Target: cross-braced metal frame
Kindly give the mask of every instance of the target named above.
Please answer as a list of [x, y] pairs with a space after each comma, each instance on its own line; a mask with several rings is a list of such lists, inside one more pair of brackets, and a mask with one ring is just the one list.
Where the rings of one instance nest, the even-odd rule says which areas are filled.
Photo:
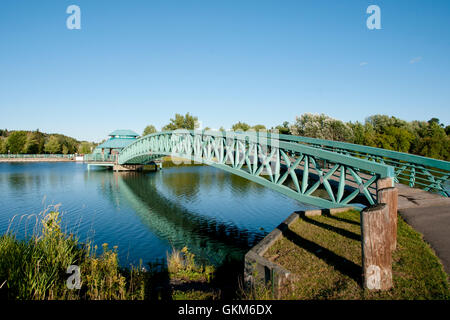
[[448, 198], [450, 195], [447, 184], [450, 176], [450, 162], [411, 154], [378, 148], [336, 141], [297, 136], [279, 135], [280, 140], [304, 144], [317, 148], [343, 154], [349, 156], [365, 159], [394, 167], [395, 173], [394, 182], [405, 184], [411, 187], [419, 188], [428, 191], [437, 193]]
[[394, 177], [394, 170], [391, 166], [328, 151], [304, 145], [294, 142], [280, 140], [276, 135], [263, 133], [211, 132], [182, 130], [172, 131], [156, 133], [142, 137], [121, 151], [118, 158], [118, 164], [144, 164], [164, 156], [172, 156], [175, 162], [180, 158], [187, 159], [219, 168], [263, 185], [299, 201], [308, 204], [325, 208], [343, 207], [354, 201], [361, 201], [361, 197], [369, 204], [377, 203], [377, 183], [379, 179]]

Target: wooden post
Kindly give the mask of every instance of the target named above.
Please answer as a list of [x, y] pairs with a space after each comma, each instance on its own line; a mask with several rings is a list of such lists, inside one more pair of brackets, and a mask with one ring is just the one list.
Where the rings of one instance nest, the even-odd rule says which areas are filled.
[[397, 221], [398, 199], [398, 188], [386, 188], [384, 189], [378, 190], [378, 203], [386, 203], [389, 209], [390, 226], [391, 236], [391, 244], [390, 247], [392, 252], [396, 249], [397, 239]]
[[392, 286], [392, 257], [390, 247], [391, 242], [390, 237], [391, 233], [389, 227], [389, 207], [385, 204], [379, 204], [365, 208], [361, 213], [362, 254], [363, 286], [370, 290], [389, 290]]
[[394, 187], [394, 183], [393, 178], [388, 177], [386, 178], [378, 179], [376, 185], [377, 183], [377, 190], [381, 190], [382, 189]]

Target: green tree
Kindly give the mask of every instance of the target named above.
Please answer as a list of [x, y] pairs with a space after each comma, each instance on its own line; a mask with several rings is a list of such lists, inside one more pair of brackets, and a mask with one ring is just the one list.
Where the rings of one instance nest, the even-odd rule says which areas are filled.
[[175, 118], [171, 119], [170, 118], [170, 123], [163, 127], [162, 130], [165, 131], [181, 129], [193, 130], [198, 128], [199, 127], [198, 118], [188, 113], [187, 112], [185, 116], [184, 116], [180, 114], [175, 114]]
[[[5, 129], [0, 132], [0, 136], [3, 140], [3, 147], [6, 151], [5, 152], [17, 153], [40, 154], [46, 152], [45, 147], [48, 142], [50, 142], [49, 147], [50, 148], [58, 151], [58, 153], [62, 152], [64, 146], [64, 150], [68, 153], [75, 153], [77, 150], [80, 142], [73, 138], [60, 134], [46, 134], [39, 131], [39, 129], [32, 131], [13, 131], [9, 132]], [[59, 142], [60, 148], [55, 147]]]
[[237, 123], [232, 126], [232, 130], [235, 131], [248, 131], [251, 127], [247, 123], [241, 122], [239, 122]]
[[372, 127], [373, 131], [371, 134], [370, 141], [372, 145], [380, 148], [402, 152], [409, 152], [411, 148], [412, 144], [414, 144], [415, 137], [413, 129], [411, 124], [403, 120], [385, 115], [374, 115], [366, 118], [366, 125], [368, 128]]
[[30, 135], [28, 135], [26, 143], [23, 149], [23, 152], [27, 154], [39, 154], [39, 141]]
[[384, 133], [380, 134], [380, 133], [376, 136], [375, 140], [378, 147], [386, 149], [391, 150], [402, 152], [409, 152], [411, 144], [414, 140], [414, 136], [408, 129], [390, 126], [385, 128]]
[[84, 154], [90, 154], [93, 149], [93, 144], [89, 142], [85, 141], [83, 141], [83, 143], [82, 141], [78, 147], [77, 152], [77, 153]]
[[69, 154], [73, 154], [77, 151], [79, 143], [76, 139], [59, 134], [53, 134], [49, 136], [51, 137], [55, 137], [60, 145], [60, 152], [66, 151], [68, 155]]
[[433, 123], [439, 126], [444, 127], [444, 125], [439, 122], [441, 121], [437, 118], [431, 118], [428, 122], [429, 125], [432, 125]]
[[0, 136], [0, 154], [6, 154], [7, 152], [5, 139]]
[[44, 135], [37, 130], [36, 131], [27, 133], [27, 139], [25, 145], [23, 149], [23, 152], [27, 154], [39, 154], [43, 152], [44, 145], [45, 141]]
[[62, 148], [62, 153], [66, 155], [69, 153], [69, 149], [67, 145], [63, 145]]
[[357, 122], [354, 123], [350, 122], [346, 124], [352, 129], [353, 135], [353, 143], [358, 144], [364, 145], [365, 143], [365, 128], [363, 124], [357, 121]]
[[258, 132], [259, 131], [265, 131], [267, 130], [265, 126], [260, 124], [253, 126], [251, 129]]
[[280, 134], [290, 135], [291, 134], [290, 129], [289, 123], [288, 121], [284, 121], [282, 125], [280, 125], [276, 126], [274, 130], [271, 131], [278, 130], [276, 131]]
[[351, 127], [339, 120], [334, 119], [324, 114], [317, 115], [317, 114], [306, 113], [296, 118], [296, 122], [291, 127], [291, 132], [295, 135], [310, 137], [329, 140], [350, 142], [353, 141], [353, 133]]
[[143, 132], [143, 136], [155, 133], [157, 132], [156, 128], [152, 125], [147, 125], [149, 126], [146, 126]]
[[385, 130], [384, 129], [390, 126], [398, 127], [402, 127], [406, 125], [406, 122], [399, 119], [395, 117], [389, 117], [388, 115], [384, 115], [376, 114], [366, 118], [366, 123], [371, 124], [375, 130], [376, 131], [381, 133]]
[[439, 119], [434, 118], [426, 122], [415, 122], [414, 126], [417, 136], [417, 140], [413, 147], [412, 152], [423, 156], [446, 160], [450, 160], [450, 137], [445, 133], [444, 125], [439, 123]]
[[23, 153], [24, 147], [27, 140], [27, 132], [25, 131], [15, 131], [10, 134], [9, 135], [6, 142], [6, 147], [10, 152], [11, 153]]
[[60, 154], [62, 149], [62, 146], [59, 140], [56, 136], [50, 136], [50, 137], [46, 143], [44, 149], [46, 153], [55, 154]]

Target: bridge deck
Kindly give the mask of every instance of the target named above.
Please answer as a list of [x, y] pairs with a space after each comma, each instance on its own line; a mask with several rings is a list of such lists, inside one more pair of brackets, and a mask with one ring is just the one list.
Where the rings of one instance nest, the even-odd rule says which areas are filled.
[[90, 161], [86, 162], [87, 164], [92, 165], [114, 165], [115, 163], [115, 162], [99, 161]]
[[422, 189], [414, 188], [401, 184], [395, 184], [399, 191], [398, 204], [398, 209], [416, 208], [435, 207], [442, 206], [446, 206], [450, 209], [450, 199], [442, 196], [438, 194], [431, 193]]
[[88, 170], [89, 170], [91, 166], [108, 167], [114, 167], [114, 163], [112, 162], [86, 162], [88, 166]]

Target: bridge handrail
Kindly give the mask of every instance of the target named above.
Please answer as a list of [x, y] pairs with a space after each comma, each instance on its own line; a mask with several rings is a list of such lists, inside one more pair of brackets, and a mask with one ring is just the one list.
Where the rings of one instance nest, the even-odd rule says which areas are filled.
[[[248, 136], [253, 135], [257, 137], [261, 136], [265, 139], [273, 138], [282, 141], [294, 142], [307, 144], [316, 148], [319, 146], [324, 146], [373, 155], [416, 164], [439, 169], [450, 172], [450, 162], [446, 161], [422, 156], [401, 152], [356, 144], [345, 142], [328, 140], [308, 137], [280, 134], [275, 134], [268, 132], [259, 132], [222, 131], [188, 130], [191, 133], [200, 133], [200, 132], [215, 136], [229, 136], [231, 132], [237, 135]], [[138, 140], [154, 135], [170, 133], [174, 131], [162, 131], [156, 133], [150, 134], [142, 137]]]
[[99, 153], [96, 153], [92, 154], [88, 154], [84, 155], [83, 161], [88, 162], [116, 162], [117, 158], [117, 155], [115, 154], [110, 154], [106, 155]]
[[418, 187], [427, 191], [432, 191], [437, 192], [445, 197], [450, 197], [450, 192], [445, 185], [450, 179], [450, 162], [391, 150], [387, 150], [374, 147], [364, 146], [350, 143], [298, 136], [280, 135], [283, 140], [306, 144], [319, 148], [341, 153], [360, 158], [363, 157], [375, 162], [384, 163], [391, 165], [395, 168], [395, 182], [400, 182], [408, 185], [411, 187]]
[[288, 141], [292, 141], [304, 143], [311, 145], [325, 146], [359, 152], [393, 159], [417, 164], [439, 169], [450, 171], [450, 162], [442, 160], [421, 156], [407, 153], [367, 146], [344, 142], [327, 140], [300, 136], [296, 136], [279, 134], [280, 140]]
[[[400, 161], [408, 162], [439, 169], [450, 171], [450, 162], [446, 161], [422, 156], [401, 152], [356, 144], [345, 142], [328, 140], [308, 137], [280, 134], [275, 134], [268, 132], [260, 132], [220, 131], [198, 130], [185, 130], [191, 133], [201, 133], [216, 136], [221, 136], [225, 137], [233, 133], [237, 135], [248, 136], [254, 135], [258, 138], [260, 136], [266, 139], [274, 138], [283, 141], [304, 143], [317, 148], [316, 146], [324, 146], [352, 151], [383, 157], [394, 159]], [[137, 140], [138, 141], [147, 137], [162, 134], [171, 133], [175, 131], [162, 131], [156, 133], [150, 134], [142, 137]]]
[[[298, 144], [336, 153], [359, 159], [366, 159], [372, 162], [376, 162], [394, 167], [394, 181], [404, 183], [412, 187], [418, 187], [428, 191], [437, 192], [446, 197], [450, 196], [450, 193], [445, 184], [450, 180], [450, 162], [406, 153], [355, 144], [351, 143], [314, 138], [271, 133], [272, 132], [236, 131], [186, 130], [193, 133], [206, 135], [227, 137], [234, 135], [246, 137], [251, 137], [257, 140], [261, 138], [265, 140], [271, 139]], [[169, 133], [172, 131], [164, 131], [153, 135]], [[140, 139], [147, 138], [145, 136]]]
[[[345, 155], [334, 152], [292, 142], [293, 141], [284, 141], [284, 139], [277, 139], [283, 148], [294, 152], [303, 153], [332, 161], [357, 168], [379, 174], [381, 178], [390, 177], [394, 177], [394, 170], [392, 166], [354, 157], [350, 157]], [[256, 142], [266, 142], [270, 135], [264, 132], [244, 132], [222, 131], [189, 130], [181, 129], [183, 131], [163, 131], [147, 135], [140, 138], [123, 149], [119, 154], [118, 160], [119, 164], [125, 163], [124, 162], [121, 157], [126, 154], [129, 149], [133, 148], [137, 143], [153, 136], [182, 133], [199, 134], [203, 136], [211, 136], [227, 138], [235, 138], [241, 141], [246, 141], [250, 138], [254, 138]]]

